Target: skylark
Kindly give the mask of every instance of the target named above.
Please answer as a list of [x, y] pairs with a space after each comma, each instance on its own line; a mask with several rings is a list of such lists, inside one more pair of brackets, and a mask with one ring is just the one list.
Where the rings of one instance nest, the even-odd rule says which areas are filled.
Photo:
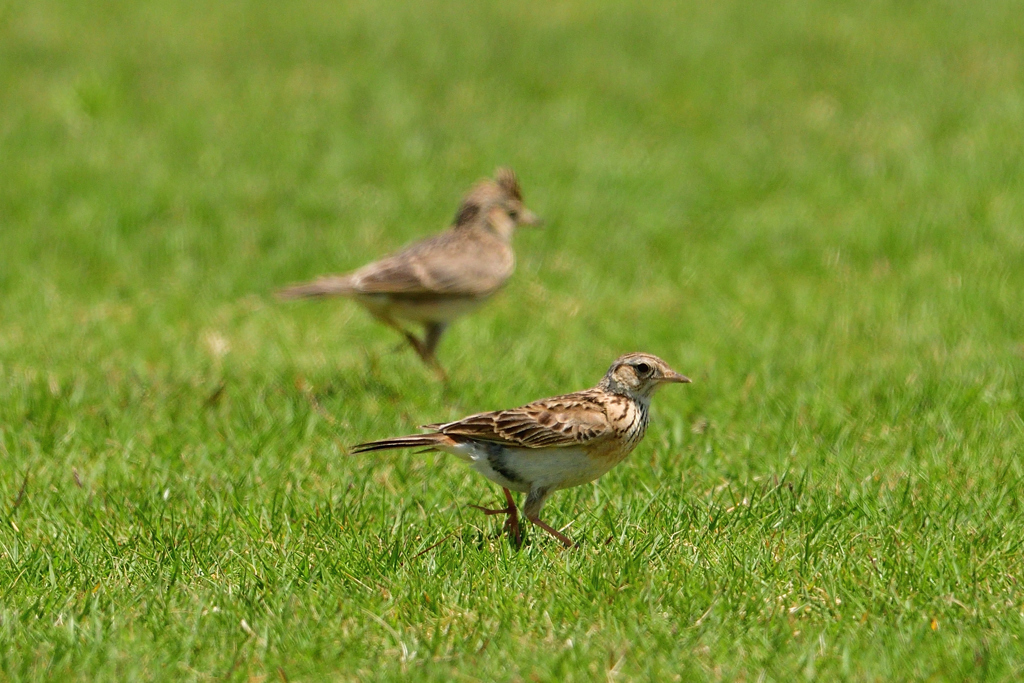
[[521, 539], [517, 510], [511, 490], [527, 494], [523, 511], [528, 519], [570, 548], [573, 544], [568, 537], [540, 519], [540, 512], [546, 500], [554, 491], [584, 484], [597, 479], [629, 455], [643, 437], [647, 428], [650, 400], [656, 389], [667, 383], [689, 383], [690, 379], [674, 371], [659, 357], [643, 353], [629, 353], [617, 359], [597, 386], [591, 389], [541, 400], [513, 409], [475, 414], [458, 421], [424, 426], [433, 433], [404, 436], [359, 444], [352, 449], [353, 453], [405, 448], [420, 448], [448, 452], [469, 463], [474, 470], [502, 487], [508, 507], [493, 510], [475, 506], [488, 514], [507, 514], [506, 526], [517, 546]]
[[[400, 332], [424, 362], [443, 374], [435, 353], [441, 334], [454, 319], [476, 308], [502, 287], [514, 271], [515, 259], [510, 240], [519, 225], [540, 225], [540, 219], [523, 204], [521, 188], [513, 171], [507, 168], [498, 168], [494, 178], [479, 181], [464, 198], [449, 230], [409, 245], [403, 249], [348, 274], [322, 277], [309, 283], [293, 285], [278, 292], [283, 299], [341, 295], [357, 300], [378, 320]], [[403, 321], [424, 325], [424, 335], [420, 339], [402, 325]]]

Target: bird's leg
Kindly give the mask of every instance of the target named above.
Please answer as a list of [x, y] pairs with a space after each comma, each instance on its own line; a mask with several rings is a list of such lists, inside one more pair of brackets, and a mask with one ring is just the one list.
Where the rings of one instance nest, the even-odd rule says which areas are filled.
[[438, 362], [434, 353], [434, 349], [443, 330], [443, 326], [436, 330], [433, 324], [427, 324], [425, 338], [422, 340], [394, 321], [385, 321], [402, 335], [424, 363], [434, 371], [442, 381], [447, 381], [447, 376], [445, 370]]
[[544, 489], [536, 488], [531, 490], [524, 505], [524, 512], [528, 520], [541, 528], [557, 539], [567, 548], [571, 548], [575, 545], [572, 540], [540, 519], [539, 513], [546, 499], [550, 493], [550, 489]]
[[439, 363], [436, 357], [435, 351], [441, 337], [447, 326], [447, 323], [435, 322], [430, 322], [425, 324], [425, 334], [420, 346], [417, 350], [424, 362], [435, 370], [443, 381], [447, 381], [447, 376], [444, 369]]
[[425, 353], [432, 358], [435, 356], [435, 351], [438, 344], [443, 333], [447, 327], [447, 324], [442, 322], [431, 322], [425, 324], [425, 336], [423, 341], [423, 345]]
[[[383, 313], [374, 313], [374, 317], [382, 323], [398, 332], [417, 353], [422, 359], [423, 355], [423, 342], [409, 331], [393, 318]], [[395, 351], [401, 350], [402, 346], [400, 345], [395, 348]]]
[[406, 340], [412, 347], [420, 358], [426, 362], [427, 362], [426, 353], [422, 341], [412, 333], [403, 329], [401, 331]]
[[[424, 363], [433, 369], [442, 381], [447, 381], [447, 375], [436, 359], [433, 352], [444, 326], [434, 332], [432, 325], [428, 323], [426, 337], [422, 340], [390, 317], [377, 316], [381, 322], [396, 330], [414, 350]], [[401, 345], [395, 349], [401, 349]]]
[[507, 503], [507, 508], [491, 509], [476, 505], [469, 506], [480, 510], [486, 515], [504, 514], [509, 515], [505, 523], [504, 530], [510, 533], [513, 539], [514, 545], [517, 549], [521, 543], [521, 531], [518, 519], [518, 511], [511, 493], [509, 489], [503, 487], [503, 491], [505, 495]]
[[376, 318], [402, 335], [406, 341], [410, 345], [425, 364], [432, 368], [442, 381], [447, 382], [447, 374], [437, 361], [434, 351], [446, 325], [441, 323], [425, 323], [425, 334], [422, 340], [409, 331], [393, 318], [383, 313], [375, 313]]
[[538, 516], [528, 517], [528, 518], [532, 523], [540, 527], [557, 539], [567, 548], [571, 548], [575, 546], [574, 542], [566, 536], [543, 521]]
[[505, 495], [507, 503], [507, 508], [509, 516], [506, 520], [504, 529], [512, 536], [515, 548], [520, 546], [522, 541], [517, 508], [514, 500], [509, 489], [503, 487], [503, 491]]

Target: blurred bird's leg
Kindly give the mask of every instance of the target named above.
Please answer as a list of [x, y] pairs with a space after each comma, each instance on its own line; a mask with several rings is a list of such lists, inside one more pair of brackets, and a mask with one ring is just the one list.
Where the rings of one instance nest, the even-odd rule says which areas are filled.
[[542, 507], [546, 499], [550, 493], [550, 489], [542, 489], [534, 488], [530, 492], [524, 505], [524, 512], [528, 520], [538, 526], [557, 539], [567, 548], [571, 548], [575, 546], [572, 540], [540, 519], [539, 514]]
[[[432, 367], [436, 366], [436, 361], [431, 362], [430, 358], [433, 354], [428, 354], [426, 344], [394, 319], [388, 316], [377, 314], [376, 316], [379, 321], [397, 331], [416, 352], [419, 357], [426, 363]], [[395, 350], [400, 350], [403, 345], [399, 345]]]
[[446, 323], [437, 322], [425, 323], [425, 335], [420, 347], [417, 350], [424, 362], [435, 370], [443, 381], [447, 381], [447, 376], [445, 371], [438, 361], [436, 355], [436, 349], [441, 337], [447, 326]]
[[388, 325], [399, 331], [421, 359], [427, 366], [434, 370], [440, 380], [447, 382], [447, 374], [436, 358], [435, 349], [446, 325], [442, 323], [424, 323], [425, 327], [424, 340], [420, 339], [397, 323], [398, 322], [384, 320]]
[[521, 544], [521, 531], [518, 518], [518, 511], [511, 493], [508, 489], [503, 487], [503, 491], [507, 502], [507, 508], [491, 509], [476, 505], [469, 506], [482, 511], [487, 515], [504, 514], [508, 515], [503, 530], [509, 533], [513, 540], [513, 545], [517, 550]]
[[447, 327], [447, 323], [437, 322], [426, 323], [425, 330], [425, 337], [423, 343], [425, 353], [430, 357], [434, 359], [436, 349], [442, 335]]
[[424, 363], [431, 368], [442, 382], [448, 382], [447, 373], [437, 360], [433, 352], [429, 351], [424, 341], [422, 341], [412, 333], [398, 326], [396, 326], [407, 342], [413, 349]]

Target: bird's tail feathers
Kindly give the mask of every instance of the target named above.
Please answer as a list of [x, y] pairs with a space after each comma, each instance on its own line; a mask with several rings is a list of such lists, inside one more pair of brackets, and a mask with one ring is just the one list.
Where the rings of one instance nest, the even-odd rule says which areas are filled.
[[347, 295], [354, 292], [350, 276], [331, 276], [323, 277], [313, 281], [294, 285], [278, 290], [276, 295], [283, 300], [287, 300], [336, 295]]
[[454, 441], [446, 435], [434, 433], [404, 436], [358, 444], [351, 449], [351, 454], [357, 454], [385, 450], [411, 448], [423, 448], [427, 450], [431, 450], [443, 445], [454, 445]]

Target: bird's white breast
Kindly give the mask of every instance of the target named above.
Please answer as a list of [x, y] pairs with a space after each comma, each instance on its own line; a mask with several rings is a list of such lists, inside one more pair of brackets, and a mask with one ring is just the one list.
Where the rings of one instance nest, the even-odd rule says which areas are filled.
[[593, 481], [603, 475], [623, 458], [589, 456], [582, 447], [566, 447], [542, 449], [518, 448], [480, 442], [468, 442], [443, 449], [470, 463], [474, 470], [503, 487], [522, 492], [528, 492], [533, 488], [564, 489]]

